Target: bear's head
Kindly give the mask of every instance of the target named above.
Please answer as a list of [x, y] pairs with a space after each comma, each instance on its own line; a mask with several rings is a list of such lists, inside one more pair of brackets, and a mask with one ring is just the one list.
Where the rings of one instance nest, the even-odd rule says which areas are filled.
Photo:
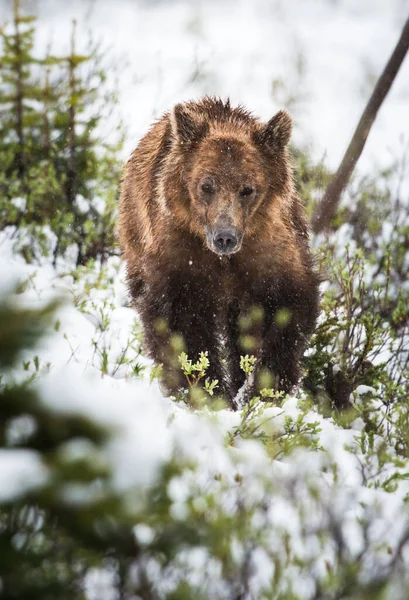
[[184, 191], [186, 209], [191, 229], [204, 238], [209, 249], [220, 255], [229, 255], [240, 251], [244, 237], [255, 232], [263, 222], [263, 215], [272, 203], [280, 203], [291, 191], [291, 170], [288, 161], [286, 147], [291, 136], [292, 124], [291, 118], [286, 111], [280, 111], [267, 123], [263, 124], [241, 108], [231, 109], [229, 103], [224, 103], [215, 104], [216, 110], [200, 110], [207, 107], [197, 103], [178, 104], [174, 109], [171, 119], [174, 146], [179, 156], [180, 174]]

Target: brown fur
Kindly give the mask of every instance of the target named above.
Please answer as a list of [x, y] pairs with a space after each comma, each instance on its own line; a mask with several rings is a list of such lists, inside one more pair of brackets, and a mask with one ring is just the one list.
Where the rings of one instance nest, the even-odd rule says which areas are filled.
[[[121, 192], [119, 233], [123, 255], [127, 264], [130, 293], [144, 325], [146, 345], [151, 357], [164, 365], [164, 380], [170, 393], [174, 393], [185, 383], [171, 356], [171, 334], [182, 334], [190, 358], [196, 359], [200, 351], [208, 351], [211, 364], [210, 377], [219, 379], [221, 393], [232, 399], [245, 379], [239, 368], [240, 355], [248, 351], [257, 354], [259, 371], [266, 368], [274, 375], [277, 388], [288, 392], [298, 382], [300, 361], [308, 337], [314, 329], [318, 310], [318, 277], [314, 271], [309, 248], [308, 230], [304, 209], [294, 189], [290, 164], [286, 147], [291, 133], [291, 118], [282, 110], [266, 124], [261, 123], [248, 112], [217, 99], [207, 98], [200, 101], [182, 104], [156, 122], [139, 144], [126, 166]], [[212, 245], [213, 233], [219, 227], [232, 227], [240, 240], [235, 253], [219, 257]], [[275, 322], [275, 314], [285, 308], [290, 316], [286, 325]], [[262, 307], [262, 318], [258, 318], [252, 311], [254, 307]], [[204, 183], [211, 188], [211, 193], [204, 192]]]

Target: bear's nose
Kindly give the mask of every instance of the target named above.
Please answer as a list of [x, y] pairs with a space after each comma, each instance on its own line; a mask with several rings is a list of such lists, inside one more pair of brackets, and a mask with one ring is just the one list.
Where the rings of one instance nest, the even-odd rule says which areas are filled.
[[237, 246], [238, 242], [238, 238], [234, 230], [229, 228], [224, 228], [216, 231], [213, 238], [213, 242], [214, 246], [219, 253], [224, 254], [228, 254], [233, 252]]

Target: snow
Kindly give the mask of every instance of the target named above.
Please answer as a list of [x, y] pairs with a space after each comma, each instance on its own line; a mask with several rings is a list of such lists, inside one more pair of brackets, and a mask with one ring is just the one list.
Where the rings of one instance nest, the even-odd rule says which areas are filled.
[[[312, 426], [305, 438], [319, 440], [319, 451], [300, 447], [274, 461], [257, 438], [248, 439], [239, 432], [244, 418], [238, 411], [203, 409], [194, 411], [161, 395], [157, 382], [150, 383], [150, 362], [144, 358], [134, 337], [138, 319], [133, 311], [123, 305], [126, 297], [122, 268], [113, 257], [101, 272], [88, 270], [75, 280], [65, 264], [26, 265], [12, 250], [14, 240], [1, 233], [0, 244], [10, 259], [2, 263], [1, 294], [9, 294], [15, 282], [26, 283], [13, 298], [16, 307], [42, 306], [52, 298], [63, 297], [63, 302], [56, 310], [53, 327], [35, 350], [40, 369], [30, 362], [29, 371], [17, 366], [11, 376], [19, 382], [34, 374], [34, 386], [46, 410], [62, 419], [80, 415], [110, 432], [100, 447], [79, 438], [61, 446], [57, 456], [64, 463], [86, 460], [111, 472], [108, 484], [67, 482], [59, 489], [60, 499], [69, 506], [86, 506], [102, 499], [111, 490], [122, 498], [124, 514], [132, 515], [134, 536], [140, 545], [148, 548], [155, 538], [155, 528], [144, 520], [149, 513], [149, 494], [173, 460], [181, 466], [165, 485], [171, 520], [186, 523], [196, 514], [211, 522], [221, 517], [239, 519], [243, 511], [251, 511], [251, 535], [262, 540], [253, 549], [244, 542], [232, 539], [232, 557], [248, 564], [252, 594], [258, 598], [275, 574], [275, 569], [289, 560], [282, 584], [283, 594], [292, 589], [304, 600], [313, 597], [316, 577], [325, 577], [328, 565], [336, 565], [336, 550], [331, 539], [321, 539], [321, 533], [339, 526], [349, 556], [358, 558], [365, 542], [361, 523], [371, 520], [366, 534], [371, 541], [368, 562], [364, 570], [368, 577], [386, 565], [408, 524], [404, 508], [409, 490], [407, 479], [398, 480], [393, 494], [381, 488], [393, 473], [406, 473], [406, 461], [397, 466], [390, 462], [380, 467], [376, 456], [362, 454], [363, 422], [358, 419], [346, 429], [313, 409], [301, 411], [302, 394], [286, 399], [281, 406], [256, 406], [251, 429], [275, 441], [287, 435], [299, 420]], [[195, 547], [174, 557], [172, 575], [153, 560], [146, 567], [145, 574], [152, 572], [159, 595], [188, 570], [191, 582], [210, 586], [216, 598], [226, 598], [219, 562], [205, 548]], [[7, 502], [47, 483], [49, 473], [36, 453], [11, 448], [0, 452], [0, 502]], [[87, 599], [112, 597], [110, 567], [90, 571], [86, 579]], [[8, 440], [29, 439], [35, 429], [35, 423], [20, 421], [11, 429]], [[374, 408], [381, 412], [374, 389], [361, 385], [356, 392], [356, 403], [373, 396]], [[291, 539], [291, 554], [311, 565], [308, 570], [288, 558], [285, 539]], [[135, 360], [144, 364], [143, 378], [132, 376]], [[31, 359], [34, 351], [22, 353], [21, 364]], [[126, 347], [128, 359], [115, 368]]]
[[115, 584], [115, 574], [114, 570], [106, 567], [107, 568], [92, 568], [87, 574], [84, 587], [85, 587], [87, 600], [101, 600], [102, 597], [105, 600], [117, 600], [117, 594]]
[[[111, 48], [120, 90], [121, 112], [125, 119], [128, 135], [126, 153], [131, 151], [152, 120], [177, 102], [200, 96], [206, 93], [230, 97], [234, 103], [242, 103], [266, 120], [286, 104], [295, 118], [295, 142], [311, 145], [314, 158], [324, 160], [332, 168], [337, 167], [372, 90], [374, 81], [386, 64], [407, 17], [407, 4], [399, 0], [339, 0], [335, 1], [323, 0], [180, 0], [173, 2], [143, 0], [99, 1], [73, 0], [62, 5], [54, 0], [39, 0], [36, 4], [39, 17], [38, 49], [44, 52], [50, 41], [55, 52], [68, 52], [72, 17], [77, 17], [78, 49], [86, 50], [91, 19], [93, 37]], [[380, 168], [399, 156], [408, 137], [407, 98], [409, 91], [409, 62], [406, 58], [371, 132], [358, 168], [368, 173], [376, 165]], [[9, 16], [10, 6], [3, 7], [4, 18]], [[112, 122], [106, 122], [107, 132], [113, 129]]]
[[151, 527], [143, 523], [139, 523], [141, 524], [136, 525], [133, 529], [134, 534], [139, 544], [145, 545], [149, 545], [153, 541], [154, 537], [154, 532]]
[[37, 453], [21, 449], [0, 449], [0, 503], [8, 503], [13, 501], [26, 494], [30, 491], [38, 487], [45, 485], [47, 481], [47, 467], [42, 463], [41, 459]]

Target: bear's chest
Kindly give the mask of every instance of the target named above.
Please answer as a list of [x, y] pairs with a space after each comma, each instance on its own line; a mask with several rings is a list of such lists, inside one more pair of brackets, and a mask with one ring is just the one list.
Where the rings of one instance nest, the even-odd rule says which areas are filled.
[[250, 248], [245, 246], [238, 253], [228, 256], [220, 256], [206, 247], [204, 242], [188, 235], [184, 236], [179, 235], [165, 241], [159, 251], [152, 256], [153, 264], [147, 265], [147, 271], [159, 275], [164, 282], [169, 281], [173, 287], [178, 286], [185, 294], [193, 293], [195, 297], [206, 299], [212, 299], [215, 305], [225, 306], [233, 302], [246, 303], [257, 297], [266, 293], [269, 288], [273, 288], [280, 278], [280, 272], [275, 267], [270, 249], [264, 248]]

